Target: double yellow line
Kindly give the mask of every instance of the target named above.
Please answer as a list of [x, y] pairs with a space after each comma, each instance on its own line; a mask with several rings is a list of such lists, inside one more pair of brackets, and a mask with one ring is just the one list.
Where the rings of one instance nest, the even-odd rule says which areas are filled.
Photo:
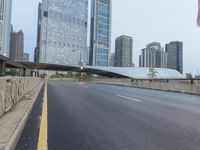
[[37, 145], [37, 150], [48, 150], [48, 141], [47, 143], [48, 137], [48, 116], [47, 112], [48, 114], [47, 109], [47, 80], [45, 83], [45, 89], [43, 101], [42, 114], [41, 118], [41, 122], [39, 134], [38, 144]]

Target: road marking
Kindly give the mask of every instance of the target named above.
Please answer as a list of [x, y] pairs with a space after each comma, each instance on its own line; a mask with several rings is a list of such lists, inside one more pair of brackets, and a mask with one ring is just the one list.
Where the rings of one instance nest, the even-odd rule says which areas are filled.
[[83, 87], [88, 88], [90, 87], [83, 85], [82, 84]]
[[47, 114], [48, 116], [47, 111], [47, 82], [45, 82], [45, 90], [44, 94], [43, 103], [42, 114], [40, 127], [39, 136], [37, 147], [37, 150], [48, 150], [47, 136], [48, 134], [48, 127]]
[[117, 96], [122, 98], [127, 99], [138, 102], [141, 102], [141, 100], [129, 97], [121, 95], [117, 95]]

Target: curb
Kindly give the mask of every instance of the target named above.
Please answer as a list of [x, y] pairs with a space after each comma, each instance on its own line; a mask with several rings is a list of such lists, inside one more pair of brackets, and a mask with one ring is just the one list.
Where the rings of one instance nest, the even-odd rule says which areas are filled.
[[[16, 128], [16, 129], [13, 134], [9, 141], [2, 150], [15, 150], [15, 148], [23, 131], [24, 128], [28, 120], [33, 108], [36, 101], [37, 97], [39, 93], [38, 93], [35, 98], [31, 104], [24, 113], [24, 115], [22, 119], [20, 121]], [[38, 88], [40, 88], [39, 91], [42, 89], [44, 83], [42, 83], [41, 87]], [[39, 84], [38, 86], [40, 86]]]

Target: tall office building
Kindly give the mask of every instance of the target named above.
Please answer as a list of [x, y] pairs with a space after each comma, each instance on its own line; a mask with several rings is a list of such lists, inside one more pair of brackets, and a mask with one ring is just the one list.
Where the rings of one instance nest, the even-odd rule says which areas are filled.
[[11, 14], [12, 4], [12, 0], [0, 0], [0, 54], [5, 56], [9, 57], [9, 49], [10, 43], [9, 45], [10, 39], [11, 22]]
[[23, 61], [28, 62], [29, 62], [29, 54], [28, 53], [24, 53], [23, 56]]
[[92, 66], [109, 66], [110, 55], [111, 41], [111, 18], [112, 4], [111, 0], [92, 0], [91, 3], [91, 18], [90, 45], [89, 64]]
[[110, 62], [109, 66], [111, 67], [115, 67], [115, 53], [112, 53], [110, 59], [110, 61], [109, 64]]
[[87, 24], [88, 14], [88, 0], [42, 0], [42, 3], [39, 4], [38, 15], [38, 29], [37, 44], [35, 56], [35, 60], [39, 59], [39, 62], [43, 62], [63, 64], [74, 65], [83, 65], [88, 63], [87, 56], [88, 52], [87, 45], [87, 30], [88, 22]]
[[198, 0], [198, 10], [197, 23], [199, 27], [200, 25], [200, 0]]
[[133, 53], [133, 41], [132, 37], [121, 35], [123, 36], [118, 37], [115, 41], [115, 66], [118, 67], [133, 67], [133, 61], [132, 63]]
[[[34, 62], [37, 62], [38, 63], [40, 59], [40, 56], [39, 58], [41, 43], [40, 45], [41, 37], [41, 27], [42, 23], [41, 25], [42, 21], [42, 7], [41, 9], [42, 3], [39, 3], [38, 8], [38, 16], [37, 31], [37, 41], [36, 46], [34, 52]], [[44, 59], [43, 61], [45, 61]]]
[[176, 70], [180, 72], [181, 73], [183, 73], [183, 43], [178, 41], [173, 41], [175, 42], [171, 42], [168, 44], [166, 44], [165, 48], [168, 56], [167, 59], [168, 59], [167, 62], [167, 68]]
[[139, 57], [140, 63], [139, 61], [140, 67], [144, 67], [161, 68], [167, 68], [167, 54], [164, 50], [164, 48], [162, 48], [160, 43], [156, 42], [153, 42], [149, 44], [148, 43], [147, 47], [141, 50], [141, 55], [139, 56], [140, 58]]
[[39, 62], [39, 48], [37, 46], [34, 51], [34, 62], [37, 63]]
[[11, 31], [10, 36], [10, 58], [13, 60], [21, 61], [23, 60], [24, 48], [24, 35], [22, 30], [21, 30], [18, 32]]

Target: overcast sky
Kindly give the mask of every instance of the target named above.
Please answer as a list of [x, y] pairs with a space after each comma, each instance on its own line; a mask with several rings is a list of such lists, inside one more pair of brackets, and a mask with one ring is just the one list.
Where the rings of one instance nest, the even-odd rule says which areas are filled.
[[[121, 35], [125, 35], [132, 36], [134, 40], [133, 47], [133, 61], [138, 67], [138, 59], [141, 49], [145, 47], [149, 43], [153, 41], [161, 42], [162, 46], [171, 41], [183, 41], [184, 45], [184, 72], [192, 72], [193, 74], [200, 73], [200, 28], [198, 28], [196, 22], [198, 6], [198, 0], [113, 0], [112, 25], [112, 51], [114, 51], [114, 42], [116, 37]], [[12, 21], [13, 26], [14, 24], [14, 30], [23, 29], [25, 36], [25, 51], [31, 54], [31, 60], [33, 60], [33, 54], [36, 43], [37, 23], [37, 9], [39, 0], [13, 0]]]

